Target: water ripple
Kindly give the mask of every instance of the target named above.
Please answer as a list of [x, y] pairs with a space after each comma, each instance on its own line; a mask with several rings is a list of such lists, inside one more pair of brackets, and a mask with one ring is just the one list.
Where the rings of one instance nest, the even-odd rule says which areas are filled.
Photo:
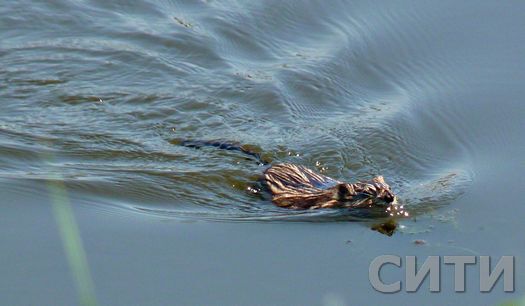
[[[412, 7], [399, 11], [390, 3], [374, 7], [360, 3], [312, 1], [308, 3], [273, 1], [265, 2], [169, 1], [132, 3], [91, 1], [59, 1], [29, 5], [20, 13], [22, 3], [10, 3], [3, 14], [12, 25], [2, 36], [0, 79], [5, 81], [0, 96], [6, 102], [0, 118], [0, 177], [39, 183], [59, 176], [72, 194], [129, 211], [172, 218], [241, 221], [312, 221], [355, 220], [356, 216], [336, 211], [302, 212], [284, 210], [246, 192], [264, 170], [242, 155], [214, 150], [194, 150], [174, 145], [172, 139], [226, 139], [254, 146], [272, 161], [299, 163], [336, 178], [350, 181], [382, 174], [414, 212], [421, 213], [454, 201], [464, 192], [474, 177], [469, 161], [474, 152], [474, 138], [463, 118], [467, 107], [455, 102], [453, 93], [461, 92], [467, 82], [456, 70], [462, 54], [439, 45], [440, 31], [430, 31], [440, 24], [439, 14]], [[50, 14], [65, 10], [69, 14]], [[52, 161], [42, 157], [53, 155]]]

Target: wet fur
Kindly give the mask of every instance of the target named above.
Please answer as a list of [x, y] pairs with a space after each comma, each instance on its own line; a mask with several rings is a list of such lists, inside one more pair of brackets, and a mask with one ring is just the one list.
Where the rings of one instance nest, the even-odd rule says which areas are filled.
[[369, 181], [352, 183], [345, 183], [317, 173], [303, 166], [292, 164], [277, 164], [267, 169], [264, 173], [264, 181], [268, 187], [272, 195], [272, 201], [276, 206], [294, 209], [344, 208], [363, 208], [375, 206], [385, 206], [395, 203], [395, 196], [388, 185], [381, 176], [376, 177]]

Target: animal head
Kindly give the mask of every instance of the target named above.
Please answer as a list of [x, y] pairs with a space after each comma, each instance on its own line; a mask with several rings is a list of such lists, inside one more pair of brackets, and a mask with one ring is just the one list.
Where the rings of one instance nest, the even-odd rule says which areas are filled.
[[334, 199], [344, 203], [350, 207], [361, 207], [382, 206], [386, 206], [396, 203], [396, 198], [389, 185], [384, 180], [383, 176], [378, 176], [369, 181], [359, 182], [354, 184], [342, 183], [337, 185], [334, 192]]

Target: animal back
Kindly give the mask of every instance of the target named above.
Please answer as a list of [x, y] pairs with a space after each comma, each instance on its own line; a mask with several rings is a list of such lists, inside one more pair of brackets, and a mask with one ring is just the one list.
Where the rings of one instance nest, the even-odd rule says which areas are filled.
[[264, 174], [265, 181], [269, 188], [272, 194], [272, 199], [275, 204], [282, 207], [303, 208], [317, 208], [325, 204], [329, 203], [334, 206], [333, 192], [326, 190], [341, 182], [317, 173], [303, 166], [292, 164], [277, 164], [267, 169]]
[[300, 165], [290, 164], [278, 164], [268, 168], [265, 172], [265, 179], [278, 185], [289, 188], [305, 188], [326, 189], [332, 187], [340, 182], [329, 177], [316, 173], [310, 169]]

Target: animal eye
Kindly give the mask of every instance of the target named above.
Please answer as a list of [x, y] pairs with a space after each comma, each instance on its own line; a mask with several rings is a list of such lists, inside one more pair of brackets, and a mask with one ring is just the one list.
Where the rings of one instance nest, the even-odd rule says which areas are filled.
[[394, 196], [390, 193], [386, 193], [384, 197], [384, 200], [387, 202], [392, 202], [394, 200]]

